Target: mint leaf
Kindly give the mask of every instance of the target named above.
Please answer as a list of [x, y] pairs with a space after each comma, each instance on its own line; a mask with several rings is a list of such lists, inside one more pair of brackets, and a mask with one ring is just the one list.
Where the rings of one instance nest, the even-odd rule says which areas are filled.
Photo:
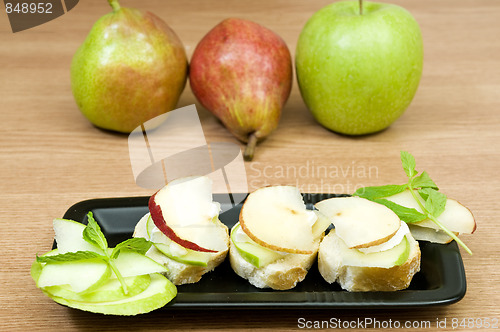
[[417, 171], [415, 170], [416, 164], [414, 157], [408, 152], [404, 151], [401, 151], [400, 154], [402, 165], [405, 172], [409, 178], [411, 178], [417, 174]]
[[447, 199], [446, 195], [443, 194], [431, 188], [425, 188], [418, 191], [427, 196], [425, 203], [425, 209], [432, 215], [436, 218], [440, 216], [445, 209]]
[[412, 179], [412, 184], [413, 188], [430, 188], [438, 190], [439, 189], [432, 179], [430, 177], [426, 171], [423, 171], [420, 175]]
[[110, 257], [114, 259], [117, 258], [121, 250], [125, 249], [126, 250], [131, 250], [139, 253], [143, 255], [148, 251], [152, 244], [153, 243], [149, 241], [144, 238], [132, 238], [124, 241], [118, 244], [113, 250], [110, 256]]
[[394, 185], [378, 186], [366, 187], [358, 189], [352, 196], [357, 196], [371, 200], [386, 197], [392, 196], [399, 193], [403, 192], [407, 187], [406, 183], [403, 185]]
[[424, 201], [426, 201], [429, 195], [427, 191], [428, 191], [428, 188], [422, 188], [417, 190], [420, 196], [421, 197], [422, 197]]
[[108, 247], [107, 241], [98, 224], [93, 217], [93, 214], [90, 210], [87, 215], [88, 219], [88, 223], [83, 232], [83, 236], [84, 240], [92, 244], [97, 246], [106, 252]]
[[89, 251], [78, 251], [76, 252], [69, 252], [62, 254], [55, 255], [49, 256], [36, 256], [36, 261], [40, 263], [58, 263], [84, 260], [96, 258], [105, 258], [105, 257], [95, 252]]
[[407, 223], [415, 223], [427, 219], [427, 216], [412, 208], [405, 207], [393, 202], [385, 199], [377, 199], [373, 201], [380, 204], [381, 204], [387, 207], [393, 211], [401, 220]]

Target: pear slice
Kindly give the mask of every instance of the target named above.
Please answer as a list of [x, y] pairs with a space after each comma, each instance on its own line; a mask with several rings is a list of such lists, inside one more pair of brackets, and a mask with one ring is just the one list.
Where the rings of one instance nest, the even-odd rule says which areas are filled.
[[90, 259], [86, 260], [55, 263], [48, 263], [43, 266], [36, 282], [38, 287], [42, 288], [50, 286], [63, 285], [69, 285], [75, 293], [88, 292], [94, 290], [104, 283], [111, 275], [111, 270], [106, 262], [101, 259]]
[[135, 315], [149, 312], [164, 306], [176, 296], [177, 290], [175, 286], [165, 277], [159, 274], [152, 274], [150, 284], [145, 290], [134, 296], [129, 296], [124, 299], [115, 301], [97, 302], [76, 301], [52, 295], [46, 292], [46, 294], [56, 302], [66, 306], [82, 310], [96, 313], [116, 315]]
[[325, 215], [319, 211], [318, 212], [317, 210], [313, 212], [316, 214], [317, 218], [316, 222], [314, 223], [312, 227], [313, 237], [317, 238], [321, 237], [326, 230], [330, 225], [332, 223], [330, 219]]
[[[474, 232], [476, 228], [476, 223], [474, 217], [469, 209], [464, 206], [457, 201], [453, 199], [448, 198], [446, 204], [444, 212], [436, 219], [452, 232], [470, 234]], [[386, 198], [391, 201], [398, 204], [409, 208], [413, 208], [422, 213], [422, 211], [409, 190], [407, 190], [397, 194]], [[432, 221], [427, 219], [412, 225], [440, 230], [442, 229]], [[423, 205], [426, 203], [424, 201], [417, 192], [417, 196]]]
[[203, 176], [201, 177], [192, 177], [175, 180], [166, 185], [150, 198], [149, 203], [149, 209], [155, 225], [168, 237], [173, 241], [185, 248], [197, 251], [208, 252], [215, 252], [227, 250], [227, 240], [228, 236], [227, 227], [218, 222], [219, 204], [212, 202], [212, 182], [210, 178]]
[[54, 228], [56, 244], [60, 254], [69, 252], [86, 251], [92, 251], [98, 253], [103, 254], [102, 250], [96, 246], [89, 243], [83, 239], [83, 232], [86, 226], [84, 224], [71, 220], [57, 218], [53, 220], [53, 228]]
[[[408, 226], [411, 233], [415, 240], [426, 241], [434, 243], [446, 244], [452, 241], [454, 239], [444, 232], [444, 231], [432, 228], [422, 227], [410, 224]], [[460, 233], [454, 232], [457, 237]]]
[[254, 241], [260, 245], [270, 249], [289, 253], [306, 254], [312, 254], [315, 250], [314, 244], [316, 239], [313, 234], [312, 227], [318, 218], [313, 211], [307, 210], [299, 190], [295, 187], [289, 186], [271, 186], [258, 189], [248, 196], [243, 205], [240, 214], [240, 225], [244, 232]]
[[393, 211], [386, 207], [363, 198], [357, 197], [343, 197], [341, 198], [331, 198], [318, 202], [315, 206], [319, 211], [330, 218], [334, 225], [336, 230], [336, 234], [342, 239], [349, 248], [364, 248], [380, 244], [385, 242], [396, 234], [401, 224], [400, 219]]

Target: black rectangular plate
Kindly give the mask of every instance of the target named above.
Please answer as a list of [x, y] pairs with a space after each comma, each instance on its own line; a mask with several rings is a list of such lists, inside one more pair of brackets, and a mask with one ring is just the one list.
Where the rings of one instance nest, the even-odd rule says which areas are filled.
[[[256, 288], [233, 272], [228, 259], [213, 271], [203, 276], [200, 283], [178, 286], [178, 296], [163, 309], [259, 308], [263, 309], [280, 308], [348, 308], [417, 307], [455, 303], [464, 297], [466, 290], [466, 279], [461, 255], [455, 242], [444, 245], [425, 242], [420, 242], [421, 256], [421, 270], [414, 277], [408, 289], [395, 292], [349, 292], [342, 290], [338, 284], [329, 284], [320, 276], [316, 262], [311, 268], [306, 278], [292, 290], [282, 291]], [[111, 247], [132, 236], [136, 222], [149, 211], [147, 205], [149, 197], [125, 197], [87, 200], [77, 203], [68, 209], [63, 217], [87, 224], [86, 213], [92, 211]], [[241, 207], [241, 203], [220, 215], [220, 220], [230, 228], [237, 222]], [[323, 199], [346, 195], [314, 194], [304, 194], [304, 201], [311, 210], [313, 204]], [[216, 193], [213, 201], [217, 201]]]

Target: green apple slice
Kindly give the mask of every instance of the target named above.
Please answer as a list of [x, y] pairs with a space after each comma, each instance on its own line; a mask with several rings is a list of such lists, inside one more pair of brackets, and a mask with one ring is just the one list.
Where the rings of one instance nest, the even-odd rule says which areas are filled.
[[[152, 259], [146, 256], [140, 254], [134, 251], [122, 250], [119, 255], [114, 261], [117, 268], [120, 272], [123, 278], [128, 277], [148, 274], [155, 273], [164, 273], [168, 271], [163, 265], [158, 263]], [[112, 277], [116, 277], [113, 272]]]
[[[35, 260], [32, 264], [30, 272], [32, 279], [36, 282], [34, 283], [38, 284], [38, 280], [42, 270], [45, 264], [40, 263]], [[56, 248], [40, 256], [50, 256], [59, 254], [59, 252], [57, 248]]]
[[340, 252], [340, 256], [342, 257], [343, 265], [348, 266], [373, 267], [389, 268], [394, 266], [398, 266], [404, 263], [408, 259], [410, 252], [410, 244], [406, 236], [405, 236], [399, 244], [388, 250], [372, 253], [364, 253], [356, 249], [350, 249], [339, 237], [338, 241], [338, 245]]
[[231, 234], [231, 239], [234, 245], [242, 257], [251, 264], [258, 268], [262, 267], [275, 261], [283, 257], [285, 254], [264, 247], [258, 244], [252, 240], [248, 237], [245, 242], [241, 241], [237, 241], [235, 234], [242, 228], [238, 222], [232, 229]]
[[111, 270], [108, 264], [101, 259], [95, 258], [85, 260], [65, 262], [55, 263], [48, 263], [43, 266], [36, 281], [38, 287], [43, 288], [50, 286], [63, 285], [69, 285], [73, 291], [78, 293], [87, 291], [88, 292], [94, 290], [104, 283], [111, 275]]
[[159, 274], [152, 274], [149, 286], [142, 292], [134, 296], [128, 297], [124, 299], [116, 301], [100, 302], [90, 302], [69, 300], [61, 297], [53, 296], [47, 293], [55, 302], [74, 308], [82, 310], [96, 313], [116, 315], [135, 315], [149, 312], [164, 306], [174, 298], [177, 294], [177, 288], [167, 278]]
[[[178, 262], [191, 265], [206, 267], [208, 263], [213, 257], [214, 253], [205, 252], [197, 251], [182, 247], [178, 244], [171, 240], [165, 235], [158, 231], [157, 232], [153, 232], [150, 238], [157, 250], [169, 258]], [[148, 224], [153, 224], [151, 218], [148, 219]]]
[[134, 296], [142, 292], [149, 287], [151, 280], [149, 275], [139, 275], [141, 276], [136, 276], [124, 278], [128, 288], [128, 294], [124, 293], [120, 282], [116, 279], [109, 279], [102, 285], [99, 288], [92, 292], [82, 294], [74, 292], [69, 286], [65, 285], [44, 287], [44, 290], [52, 296], [59, 297], [72, 301], [87, 302], [106, 302], [122, 300], [132, 296]]
[[103, 254], [101, 249], [89, 243], [83, 239], [83, 232], [86, 226], [81, 223], [75, 221], [59, 218], [53, 219], [53, 226], [55, 234], [55, 238], [59, 252], [62, 254], [68, 252], [87, 251], [91, 251]]
[[149, 239], [151, 239], [153, 232], [154, 227], [155, 227], [154, 223], [150, 214], [149, 214], [147, 219], [146, 226], [146, 230], [148, 238]]

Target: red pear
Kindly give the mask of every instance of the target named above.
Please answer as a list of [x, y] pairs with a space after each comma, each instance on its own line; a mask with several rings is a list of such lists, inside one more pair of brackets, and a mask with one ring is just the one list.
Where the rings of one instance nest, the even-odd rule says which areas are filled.
[[281, 113], [282, 108], [289, 96], [293, 79], [291, 55], [285, 42], [274, 32], [256, 23], [246, 20], [231, 18], [223, 21], [213, 28], [198, 44], [193, 54], [190, 65], [190, 84], [193, 92], [202, 105], [219, 118], [228, 130], [240, 140], [248, 144], [244, 154], [245, 160], [252, 160], [256, 143], [267, 136], [277, 127]]

